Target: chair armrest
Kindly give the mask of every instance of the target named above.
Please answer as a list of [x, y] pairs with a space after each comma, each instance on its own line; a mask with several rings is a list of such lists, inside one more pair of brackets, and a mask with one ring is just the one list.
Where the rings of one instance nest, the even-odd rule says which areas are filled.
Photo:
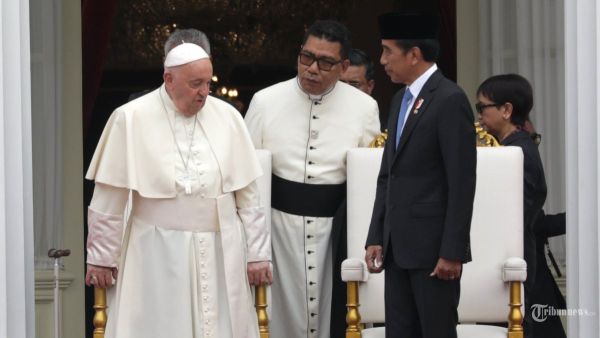
[[354, 281], [359, 282], [367, 282], [369, 275], [366, 264], [363, 260], [356, 258], [348, 258], [342, 262], [341, 271], [341, 277], [344, 282], [350, 282]]
[[515, 257], [511, 257], [504, 262], [502, 276], [503, 281], [508, 282], [518, 281], [519, 282], [524, 282], [527, 277], [527, 265], [525, 261], [521, 258]]

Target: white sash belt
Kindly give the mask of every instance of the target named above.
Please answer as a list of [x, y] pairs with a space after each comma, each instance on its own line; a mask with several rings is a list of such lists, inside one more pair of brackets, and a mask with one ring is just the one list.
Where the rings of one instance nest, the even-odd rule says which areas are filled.
[[153, 199], [145, 198], [134, 192], [133, 199], [132, 217], [144, 223], [169, 229], [198, 232], [220, 232], [223, 251], [223, 262], [225, 270], [226, 289], [231, 317], [232, 337], [249, 338], [257, 337], [254, 332], [256, 326], [255, 321], [256, 316], [253, 310], [253, 301], [246, 275], [247, 262], [246, 257], [246, 244], [242, 224], [237, 213], [234, 194], [228, 193], [221, 195], [216, 198], [203, 198], [192, 196], [178, 196], [173, 199]]
[[171, 199], [144, 198], [134, 191], [133, 196], [133, 206], [131, 214], [134, 219], [138, 219], [144, 223], [154, 225], [166, 229], [199, 232], [219, 232], [219, 220], [217, 206], [217, 199], [213, 198], [202, 198], [198, 196], [181, 196]]

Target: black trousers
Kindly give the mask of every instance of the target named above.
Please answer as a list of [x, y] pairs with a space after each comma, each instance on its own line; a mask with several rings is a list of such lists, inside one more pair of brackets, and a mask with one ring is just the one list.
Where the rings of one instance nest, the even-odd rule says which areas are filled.
[[388, 253], [385, 264], [385, 294], [386, 338], [457, 338], [456, 327], [458, 323], [458, 314], [457, 310], [460, 294], [460, 279], [449, 281], [428, 276], [434, 269], [404, 269], [397, 266], [393, 260], [392, 255]]

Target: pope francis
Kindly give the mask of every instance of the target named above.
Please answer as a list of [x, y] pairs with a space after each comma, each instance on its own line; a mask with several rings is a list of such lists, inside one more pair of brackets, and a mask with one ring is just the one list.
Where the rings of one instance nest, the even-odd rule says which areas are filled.
[[[116, 109], [107, 123], [85, 178], [95, 181], [94, 195], [88, 210], [89, 235], [87, 242], [88, 263], [86, 283], [105, 288], [111, 286], [113, 278], [117, 278], [115, 298], [109, 308], [106, 337], [148, 338], [153, 337], [197, 338], [204, 337], [258, 337], [258, 328], [249, 285], [271, 283], [270, 259], [270, 235], [265, 222], [264, 211], [259, 205], [259, 198], [255, 181], [262, 173], [242, 117], [232, 106], [208, 95], [212, 72], [212, 64], [206, 52], [196, 44], [184, 43], [169, 51], [164, 63], [164, 84], [154, 91]], [[124, 227], [124, 211], [130, 195], [132, 204], [128, 224]]]

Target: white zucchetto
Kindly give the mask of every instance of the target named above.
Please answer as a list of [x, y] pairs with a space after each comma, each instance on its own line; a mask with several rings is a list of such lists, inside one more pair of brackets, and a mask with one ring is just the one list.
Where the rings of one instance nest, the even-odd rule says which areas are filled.
[[208, 59], [209, 56], [202, 47], [192, 43], [182, 43], [171, 50], [167, 55], [164, 62], [164, 66], [165, 68], [178, 66], [202, 59]]

